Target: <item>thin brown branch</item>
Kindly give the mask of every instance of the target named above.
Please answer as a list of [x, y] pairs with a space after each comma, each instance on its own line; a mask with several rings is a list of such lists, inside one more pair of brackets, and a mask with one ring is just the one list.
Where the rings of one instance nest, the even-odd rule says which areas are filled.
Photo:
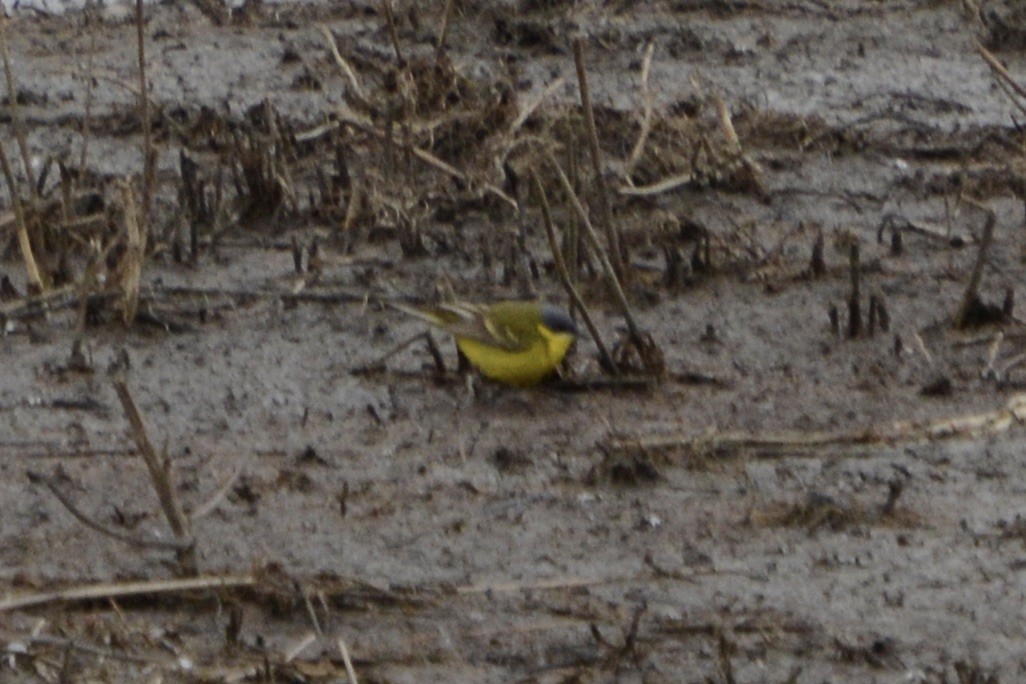
[[606, 185], [593, 108], [585, 69], [583, 39], [578, 37], [573, 41], [573, 49], [582, 106], [586, 125], [591, 156], [592, 167], [599, 198], [599, 216], [606, 234], [611, 265], [618, 278], [626, 278], [624, 248], [620, 236], [613, 223], [608, 189]]
[[337, 637], [337, 644], [350, 684], [358, 684], [358, 680], [348, 649], [344, 640], [340, 637]]
[[8, 107], [11, 117], [12, 124], [22, 159], [26, 179], [30, 189], [30, 197], [35, 198], [39, 190], [36, 183], [35, 174], [31, 162], [31, 157], [27, 143], [25, 126], [18, 101], [18, 94], [15, 87], [13, 78], [7, 33], [7, 27], [9, 20], [5, 14], [0, 13], [0, 51], [2, 55], [8, 98]]
[[985, 223], [978, 250], [976, 261], [961, 302], [953, 321], [954, 328], [959, 329], [965, 327], [969, 314], [979, 297], [978, 292], [989, 250], [993, 237], [994, 228], [996, 223], [996, 215], [993, 209], [982, 205], [970, 199], [971, 204], [983, 210], [986, 215]]
[[145, 228], [145, 217], [141, 217], [136, 208], [132, 189], [129, 183], [125, 182], [120, 185], [124, 209], [124, 217], [126, 237], [125, 250], [121, 259], [118, 276], [122, 299], [122, 316], [125, 323], [130, 324], [134, 321], [138, 305], [141, 274], [144, 261], [147, 239]]
[[121, 379], [115, 379], [113, 383], [120, 402], [132, 428], [133, 438], [146, 465], [166, 519], [176, 539], [185, 543], [187, 547], [179, 552], [179, 562], [184, 573], [194, 575], [198, 570], [195, 547], [188, 519], [185, 515], [174, 488], [170, 459], [160, 459], [149, 438], [143, 418], [137, 407], [125, 381]]
[[436, 48], [439, 53], [443, 52], [448, 32], [454, 3], [453, 0], [446, 0], [441, 20], [440, 27], [436, 44]]
[[394, 50], [397, 62], [401, 68], [406, 63], [401, 49], [396, 24], [391, 4], [391, 0], [381, 0], [381, 5], [386, 21], [390, 37]]
[[634, 319], [630, 306], [610, 258], [598, 239], [598, 235], [584, 207], [559, 163], [551, 154], [546, 152], [549, 163], [555, 171], [564, 191], [569, 198], [581, 223], [585, 228], [585, 238], [603, 266], [609, 284], [619, 304], [632, 339], [638, 340], [642, 338], [641, 331]]
[[561, 76], [552, 81], [548, 86], [532, 100], [522, 107], [517, 116], [510, 125], [506, 135], [512, 140], [514, 140], [514, 147], [517, 143], [515, 135], [527, 120], [537, 109], [541, 104], [565, 84], [565, 78]]
[[145, 538], [118, 531], [95, 520], [80, 510], [58, 485], [55, 478], [37, 472], [29, 471], [28, 475], [30, 482], [43, 484], [57, 499], [73, 517], [87, 527], [102, 534], [135, 547], [164, 550], [183, 551], [188, 545], [179, 540], [169, 541]]
[[97, 31], [90, 31], [90, 45], [87, 57], [84, 80], [86, 87], [84, 110], [81, 127], [82, 146], [79, 159], [79, 169], [85, 169], [88, 158], [88, 150], [91, 133], [92, 111], [94, 96], [94, 84], [96, 80], [94, 76], [94, 56], [96, 51]]
[[142, 205], [140, 227], [143, 233], [147, 233], [155, 179], [155, 150], [152, 144], [152, 136], [149, 107], [148, 83], [146, 74], [145, 53], [143, 0], [136, 0], [135, 15], [138, 61], [139, 95], [139, 109], [143, 130], [143, 137], [142, 146], [143, 160]]
[[[16, 218], [17, 236], [29, 284], [33, 288], [38, 292], [43, 292], [46, 288], [35, 258], [28, 232], [27, 219], [26, 213], [22, 204], [5, 149], [0, 141], [0, 164], [10, 195]], [[7, 20], [0, 18], [0, 26]]]
[[625, 174], [628, 178], [643, 153], [651, 128], [654, 110], [654, 100], [649, 85], [649, 77], [655, 44], [650, 41], [646, 49], [641, 72], [641, 86], [644, 111], [642, 123], [638, 138], [625, 166]]
[[207, 576], [165, 580], [89, 584], [70, 587], [59, 590], [10, 595], [0, 598], [0, 613], [58, 603], [68, 603], [146, 596], [156, 596], [168, 593], [253, 586], [257, 583], [257, 578], [251, 573], [237, 575]]
[[194, 509], [189, 516], [190, 520], [194, 523], [201, 518], [204, 517], [217, 508], [221, 501], [225, 498], [242, 474], [242, 468], [232, 473], [207, 501]]
[[[347, 108], [343, 108], [338, 113], [341, 121], [351, 125], [407, 152], [412, 154], [420, 160], [450, 176], [464, 182], [468, 180], [467, 175], [431, 153], [421, 148], [413, 146], [410, 142], [395, 140], [394, 136], [390, 137], [386, 131], [382, 131], [368, 119]], [[484, 189], [507, 203], [515, 209], [517, 205], [517, 201], [507, 193], [492, 184], [483, 184]]]
[[601, 449], [617, 453], [638, 451], [653, 452], [679, 451], [686, 456], [715, 455], [718, 459], [741, 453], [757, 453], [760, 458], [771, 458], [804, 456], [821, 457], [824, 450], [844, 447], [846, 456], [855, 457], [850, 448], [858, 446], [870, 447], [891, 445], [911, 441], [988, 436], [1006, 432], [1013, 424], [1026, 422], [1026, 394], [1019, 394], [1010, 398], [1004, 407], [983, 413], [959, 415], [938, 419], [926, 424], [904, 421], [846, 431], [829, 432], [819, 431], [756, 434], [748, 433], [726, 433], [707, 435], [610, 436], [601, 443]]
[[323, 25], [319, 27], [326, 40], [336, 64], [343, 75], [349, 82], [351, 90], [361, 103], [366, 104], [366, 97], [360, 85], [356, 74], [348, 61], [344, 59], [339, 50], [333, 34], [327, 26]]
[[[1019, 85], [1001, 62], [988, 50], [981, 44], [977, 41], [976, 46], [977, 51], [985, 61], [998, 78], [1009, 86], [1015, 94], [1022, 98], [1026, 99], [1026, 88]], [[1015, 103], [1022, 108], [1021, 103]]]
[[541, 209], [544, 223], [555, 265], [562, 283], [577, 310], [580, 311], [585, 324], [600, 353], [604, 366], [616, 373], [617, 368], [596, 327], [581, 297], [571, 279], [560, 249], [555, 230], [550, 207], [546, 193], [536, 170], [532, 168], [530, 172], [533, 189], [538, 199]]
[[853, 239], [849, 246], [849, 261], [850, 291], [848, 301], [848, 338], [853, 339], [859, 337], [862, 331], [861, 304], [861, 268], [860, 249], [858, 241]]

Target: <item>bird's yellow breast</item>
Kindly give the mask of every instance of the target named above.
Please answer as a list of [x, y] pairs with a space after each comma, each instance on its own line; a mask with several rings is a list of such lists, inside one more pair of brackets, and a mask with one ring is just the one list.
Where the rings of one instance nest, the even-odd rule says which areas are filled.
[[567, 353], [574, 340], [571, 334], [551, 331], [539, 324], [538, 328], [539, 336], [525, 348], [511, 351], [497, 346], [486, 344], [472, 338], [456, 336], [456, 344], [467, 359], [487, 377], [493, 380], [517, 386], [527, 386], [536, 384], [555, 371]]

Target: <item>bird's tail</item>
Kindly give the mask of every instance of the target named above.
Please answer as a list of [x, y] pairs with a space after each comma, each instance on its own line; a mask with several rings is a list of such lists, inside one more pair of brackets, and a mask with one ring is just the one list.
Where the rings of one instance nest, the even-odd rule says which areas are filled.
[[392, 301], [389, 305], [396, 309], [425, 321], [438, 327], [449, 330], [477, 323], [483, 317], [483, 310], [478, 306], [461, 302], [440, 303], [428, 308], [416, 308]]
[[412, 307], [396, 302], [389, 302], [389, 306], [393, 308], [437, 326], [442, 326], [446, 322], [435, 312]]

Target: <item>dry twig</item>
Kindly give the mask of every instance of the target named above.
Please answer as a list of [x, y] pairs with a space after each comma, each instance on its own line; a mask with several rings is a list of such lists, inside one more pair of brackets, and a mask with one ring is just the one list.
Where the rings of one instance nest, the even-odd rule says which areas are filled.
[[31, 156], [27, 142], [25, 127], [18, 101], [18, 94], [15, 87], [12, 73], [7, 34], [7, 27], [9, 20], [5, 14], [0, 13], [0, 52], [2, 56], [8, 96], [8, 106], [15, 135], [22, 159], [25, 175], [29, 188], [30, 197], [35, 198], [39, 193], [31, 160]]
[[599, 216], [606, 234], [609, 257], [613, 272], [620, 280], [629, 275], [626, 271], [624, 247], [619, 233], [614, 226], [608, 190], [606, 185], [593, 108], [586, 75], [582, 38], [576, 38], [573, 43], [573, 49], [582, 106], [586, 124], [593, 173], [599, 198]]
[[131, 597], [150, 596], [188, 591], [231, 588], [253, 586], [258, 582], [254, 574], [248, 573], [237, 575], [211, 576], [200, 576], [178, 579], [87, 584], [57, 590], [16, 594], [7, 594], [0, 598], [0, 613], [58, 603], [69, 603]]
[[144, 30], [143, 0], [136, 0], [135, 15], [138, 61], [139, 95], [139, 110], [143, 131], [142, 151], [143, 159], [142, 202], [140, 228], [143, 234], [148, 233], [148, 222], [154, 189], [156, 165], [155, 160], [156, 151], [152, 143], [152, 137], [149, 107], [148, 83], [146, 74]]
[[974, 306], [979, 300], [979, 288], [987, 258], [987, 253], [991, 245], [996, 219], [996, 215], [993, 209], [981, 205], [973, 200], [969, 202], [986, 212], [986, 218], [975, 264], [959, 307], [953, 319], [953, 325], [957, 330], [967, 326], [969, 316]]
[[607, 277], [608, 282], [615, 296], [623, 314], [631, 337], [640, 340], [642, 336], [640, 329], [635, 321], [628, 302], [615, 269], [607, 252], [599, 241], [597, 233], [589, 218], [588, 214], [559, 163], [550, 153], [546, 153], [549, 162], [556, 173], [559, 180], [585, 230], [586, 239], [602, 265]]
[[[5, 149], [0, 142], [0, 166], [5, 178], [16, 218], [17, 234], [18, 241], [30, 286], [38, 292], [43, 292], [46, 288], [36, 260], [33, 251], [28, 231], [27, 216], [19, 195], [18, 191]], [[7, 20], [0, 18], [0, 25]]]
[[178, 560], [184, 574], [194, 575], [198, 572], [197, 557], [189, 520], [185, 515], [175, 491], [170, 459], [159, 457], [148, 436], [144, 421], [124, 380], [116, 379], [113, 384], [124, 411], [132, 428], [132, 434], [141, 455], [145, 462], [162, 509], [176, 539], [186, 545], [178, 553]]
[[581, 312], [582, 317], [588, 330], [598, 349], [604, 365], [617, 374], [617, 368], [596, 327], [580, 295], [572, 282], [556, 237], [548, 199], [536, 170], [532, 168], [530, 173], [533, 188], [541, 207], [544, 224], [558, 274], [563, 285], [577, 310]]
[[700, 436], [688, 435], [639, 437], [609, 437], [603, 441], [602, 448], [610, 453], [628, 451], [671, 451], [678, 450], [687, 455], [732, 455], [742, 451], [753, 451], [763, 458], [786, 456], [818, 456], [822, 450], [840, 447], [886, 445], [923, 440], [976, 437], [1001, 433], [1008, 430], [1013, 424], [1026, 422], [1026, 394], [1019, 394], [1012, 397], [1003, 408], [979, 414], [969, 414], [940, 419], [924, 424], [901, 422], [851, 431], [775, 433], [763, 434], [727, 433]]
[[169, 541], [140, 537], [124, 533], [114, 529], [95, 520], [80, 510], [64, 492], [58, 484], [56, 478], [48, 476], [31, 470], [28, 474], [30, 482], [42, 483], [77, 520], [93, 530], [117, 540], [139, 548], [147, 548], [163, 550], [171, 550], [179, 552], [187, 548], [188, 544], [179, 540]]
[[644, 113], [638, 138], [625, 166], [625, 175], [630, 177], [631, 172], [643, 153], [646, 142], [651, 131], [654, 108], [654, 99], [649, 87], [649, 77], [655, 44], [650, 41], [646, 49], [641, 72], [641, 80], [642, 98], [644, 106]]

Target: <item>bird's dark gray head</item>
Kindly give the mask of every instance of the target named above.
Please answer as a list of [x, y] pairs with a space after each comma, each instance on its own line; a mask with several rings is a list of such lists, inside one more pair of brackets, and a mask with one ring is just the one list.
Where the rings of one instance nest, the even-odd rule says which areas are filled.
[[552, 330], [558, 332], [568, 333], [575, 336], [579, 333], [576, 325], [567, 312], [559, 307], [549, 304], [541, 304], [541, 315], [543, 323]]

